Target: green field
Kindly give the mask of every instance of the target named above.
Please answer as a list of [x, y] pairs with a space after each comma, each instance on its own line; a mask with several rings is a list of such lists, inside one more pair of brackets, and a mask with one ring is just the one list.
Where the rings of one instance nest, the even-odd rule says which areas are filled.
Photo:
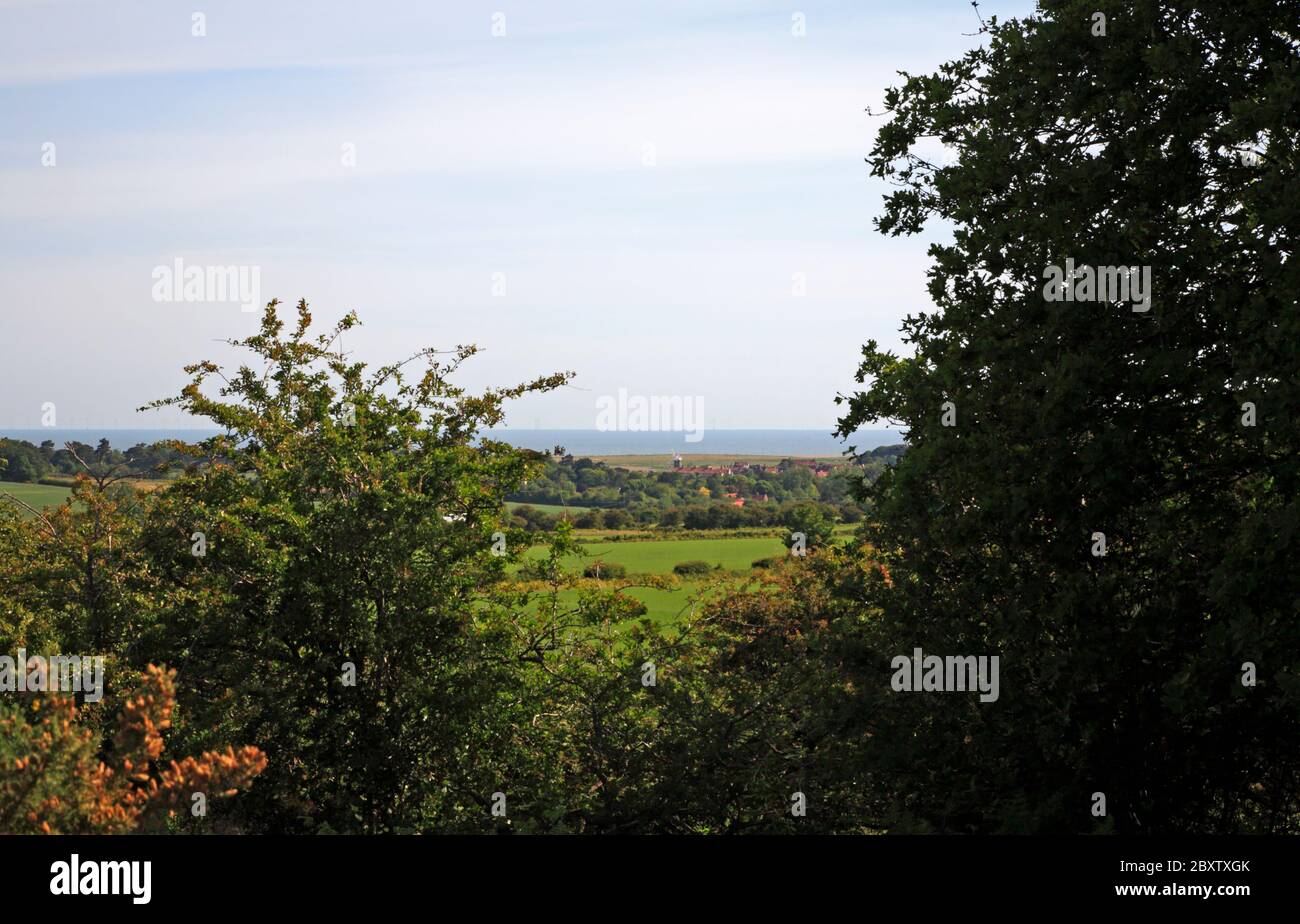
[[[656, 588], [637, 587], [625, 589], [622, 593], [645, 604], [647, 611], [640, 619], [648, 619], [658, 624], [671, 624], [692, 610], [692, 601], [696, 599], [705, 585], [691, 582], [671, 590]], [[558, 598], [561, 607], [572, 607], [578, 602], [579, 592], [575, 588], [559, 591]], [[536, 609], [541, 603], [536, 598], [529, 608]]]
[[[619, 542], [604, 541], [582, 543], [585, 556], [574, 555], [567, 559], [566, 566], [576, 572], [597, 559], [626, 566], [629, 576], [637, 574], [671, 574], [674, 565], [689, 560], [703, 560], [726, 570], [748, 572], [754, 560], [784, 554], [785, 548], [779, 538], [770, 537], [733, 537], [713, 539], [690, 538]], [[647, 605], [647, 617], [656, 622], [671, 622], [690, 609], [692, 599], [705, 587], [706, 581], [685, 581], [678, 589], [630, 588], [625, 593]], [[25, 519], [33, 515], [4, 494], [11, 495], [36, 509], [59, 505], [71, 493], [67, 488], [48, 485], [0, 482], [0, 503], [15, 507]], [[536, 560], [545, 556], [545, 548], [538, 546], [529, 550], [526, 557]], [[568, 605], [577, 601], [577, 591], [561, 592], [561, 600]], [[563, 511], [560, 506], [536, 504], [531, 506], [552, 513]], [[836, 532], [853, 528], [841, 525]], [[521, 505], [510, 502], [511, 509]]]
[[[572, 556], [566, 560], [566, 566], [575, 572], [597, 559], [624, 565], [628, 572], [627, 579], [632, 580], [636, 574], [671, 574], [674, 564], [690, 560], [703, 560], [729, 571], [750, 572], [753, 560], [783, 554], [786, 550], [780, 539], [772, 537], [712, 539], [664, 539], [653, 541], [583, 543], [586, 556]], [[686, 580], [676, 589], [632, 588], [625, 590], [625, 594], [644, 603], [647, 608], [646, 617], [657, 623], [671, 623], [690, 610], [693, 601], [711, 581], [707, 578], [702, 580]], [[567, 590], [560, 593], [561, 603], [571, 604], [577, 601], [577, 590]], [[533, 547], [527, 554], [527, 558], [536, 559], [546, 556], [544, 547]]]
[[[587, 553], [584, 557], [571, 556], [565, 564], [576, 571], [596, 559], [624, 565], [629, 573], [668, 574], [677, 563], [692, 560], [702, 560], [729, 570], [748, 571], [755, 560], [785, 553], [785, 548], [781, 540], [775, 537], [744, 537], [712, 539], [667, 539], [648, 541], [583, 543], [582, 549]], [[528, 558], [542, 558], [547, 553], [543, 547], [535, 547], [528, 552]]]
[[[574, 555], [566, 559], [565, 566], [575, 572], [597, 559], [626, 566], [628, 581], [637, 574], [671, 575], [673, 566], [683, 561], [700, 560], [721, 566], [726, 571], [750, 572], [753, 560], [786, 554], [781, 538], [769, 537], [689, 538], [623, 542], [590, 542], [581, 544], [585, 556]], [[647, 605], [646, 617], [657, 623], [671, 623], [690, 610], [692, 602], [712, 580], [707, 578], [700, 580], [685, 580], [677, 589], [631, 588], [623, 593]], [[528, 551], [527, 559], [545, 558], [546, 549], [538, 545]], [[577, 591], [561, 591], [561, 603], [570, 604], [577, 600]]]
[[22, 517], [27, 518], [33, 516], [30, 512], [11, 498], [15, 498], [37, 510], [61, 504], [70, 494], [70, 488], [39, 484], [11, 482], [0, 482], [0, 503], [16, 508]]

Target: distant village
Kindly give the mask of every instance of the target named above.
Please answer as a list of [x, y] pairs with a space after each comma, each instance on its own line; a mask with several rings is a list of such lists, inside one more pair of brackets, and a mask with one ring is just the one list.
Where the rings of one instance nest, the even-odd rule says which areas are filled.
[[602, 524], [621, 509], [636, 523], [694, 528], [726, 528], [773, 525], [785, 505], [815, 502], [826, 506], [849, 523], [863, 511], [853, 495], [857, 482], [874, 480], [907, 449], [901, 443], [841, 457], [818, 459], [769, 456], [740, 456], [728, 464], [725, 456], [692, 457], [672, 450], [654, 460], [641, 456], [632, 457], [634, 464], [620, 466], [621, 458], [597, 459], [573, 456], [561, 445], [552, 449], [545, 466], [506, 499], [517, 504], [586, 508], [581, 517], [594, 519], [603, 510]]
[[[728, 466], [686, 466], [679, 452], [672, 458], [672, 470], [679, 473], [709, 476], [778, 474], [794, 468], [807, 468], [818, 478], [828, 477], [836, 466], [830, 463], [806, 459], [785, 459], [774, 465], [764, 465], [751, 462], [737, 461]], [[747, 499], [735, 492], [727, 492], [722, 496], [729, 500], [733, 506], [743, 507]], [[760, 501], [768, 501], [768, 495], [764, 494], [750, 499]], [[698, 490], [707, 496], [709, 492], [708, 487], [702, 487]]]

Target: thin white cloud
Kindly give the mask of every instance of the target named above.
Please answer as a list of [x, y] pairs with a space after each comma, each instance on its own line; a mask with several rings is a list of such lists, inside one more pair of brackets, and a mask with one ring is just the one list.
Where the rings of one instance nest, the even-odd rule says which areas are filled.
[[[829, 15], [811, 11], [804, 44], [787, 35], [788, 10], [733, 3], [566, 3], [508, 11], [510, 37], [494, 44], [488, 34], [492, 4], [320, 1], [306, 9], [242, 0], [206, 3], [209, 36], [191, 40], [188, 8], [171, 3], [0, 2], [0, 118], [14, 114], [0, 143], [1, 289], [7, 296], [0, 359], [10, 383], [0, 398], [0, 425], [25, 426], [46, 399], [58, 401], [64, 424], [139, 426], [133, 407], [179, 388], [181, 363], [223, 353], [216, 340], [250, 333], [255, 318], [230, 305], [158, 304], [150, 299], [151, 269], [174, 260], [260, 266], [264, 297], [311, 298], [322, 320], [357, 307], [367, 325], [349, 341], [360, 357], [383, 361], [419, 345], [477, 342], [488, 350], [467, 372], [470, 384], [498, 384], [557, 369], [577, 369], [582, 388], [704, 395], [720, 426], [807, 426], [831, 420], [833, 393], [850, 385], [860, 343], [871, 337], [895, 346], [899, 317], [926, 305], [924, 242], [882, 240], [869, 232], [880, 194], [862, 162], [877, 123], [866, 115], [901, 68], [924, 70], [972, 41], [953, 29], [941, 54], [927, 14], [893, 12], [832, 31]], [[593, 393], [569, 390], [524, 402], [524, 425], [591, 426]], [[40, 167], [40, 144], [58, 143], [58, 167]], [[490, 295], [493, 272], [506, 273], [508, 296]], [[793, 273], [804, 273], [808, 296], [790, 296]], [[344, 143], [356, 144], [356, 167], [340, 162]], [[656, 166], [642, 163], [653, 144]]]

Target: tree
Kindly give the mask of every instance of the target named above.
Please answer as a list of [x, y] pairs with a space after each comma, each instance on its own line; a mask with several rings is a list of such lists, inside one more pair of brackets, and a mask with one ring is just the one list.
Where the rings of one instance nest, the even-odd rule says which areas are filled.
[[[877, 726], [868, 760], [893, 793], [896, 828], [974, 831], [1296, 831], [1300, 825], [1300, 634], [1297, 617], [1300, 502], [1300, 312], [1296, 312], [1300, 35], [1289, 4], [1056, 0], [1031, 19], [987, 23], [985, 44], [928, 76], [909, 76], [885, 97], [888, 114], [869, 157], [872, 174], [896, 185], [877, 224], [884, 234], [915, 234], [932, 218], [952, 224], [952, 240], [931, 247], [930, 293], [936, 310], [906, 318], [903, 333], [915, 355], [899, 357], [868, 342], [857, 380], [870, 386], [848, 397], [841, 434], [884, 418], [906, 426], [909, 449], [869, 492], [876, 511], [868, 532], [894, 578], [869, 586], [866, 602], [882, 611], [865, 636], [866, 699]], [[1001, 699], [893, 694], [880, 678], [891, 658], [916, 648], [939, 655], [998, 655], [1001, 660]], [[1053, 278], [1068, 259], [1077, 267], [1149, 267], [1149, 307], [1136, 298], [1052, 300]], [[934, 141], [949, 148], [952, 162], [935, 162]], [[1106, 794], [1106, 815], [1093, 814], [1094, 793]]]
[[605, 529], [626, 529], [635, 525], [635, 522], [630, 514], [626, 510], [619, 508], [605, 510], [603, 518]]
[[[178, 694], [188, 720], [182, 736], [205, 746], [250, 741], [268, 755], [269, 769], [237, 808], [256, 830], [388, 832], [420, 829], [435, 818], [448, 827], [464, 817], [484, 818], [497, 782], [486, 775], [495, 763], [473, 757], [500, 735], [496, 696], [512, 666], [490, 649], [478, 623], [477, 591], [500, 580], [519, 545], [498, 556], [506, 493], [519, 487], [536, 464], [527, 453], [477, 435], [502, 420], [502, 404], [525, 393], [553, 389], [568, 379], [564, 373], [472, 396], [451, 381], [476, 348], [419, 352], [409, 360], [369, 372], [338, 349], [338, 338], [357, 323], [354, 315], [314, 337], [308, 306], [299, 302], [296, 325], [287, 331], [272, 301], [257, 333], [239, 343], [254, 360], [229, 373], [206, 361], [187, 367], [194, 380], [175, 398], [158, 402], [210, 420], [225, 434], [193, 449], [197, 463], [166, 490], [150, 496], [141, 543], [168, 593], [160, 603], [154, 627], [136, 648], [140, 660], [168, 653], [187, 681]], [[425, 365], [410, 381], [404, 371], [414, 361]]]
[[834, 523], [820, 505], [812, 503], [793, 504], [782, 513], [782, 524], [788, 530], [782, 538], [787, 548], [816, 549], [826, 547], [834, 538]]
[[0, 515], [0, 644], [56, 643], [66, 651], [119, 656], [145, 630], [159, 589], [140, 546], [140, 507], [137, 492], [111, 474], [87, 474], [88, 469], [79, 474], [66, 503], [43, 511], [28, 507], [29, 519]]
[[676, 528], [681, 526], [683, 521], [683, 515], [681, 510], [676, 507], [669, 507], [661, 512], [658, 517], [658, 526], [665, 528]]
[[46, 459], [37, 448], [28, 443], [4, 439], [0, 439], [0, 480], [14, 482], [34, 483], [49, 473], [50, 467]]

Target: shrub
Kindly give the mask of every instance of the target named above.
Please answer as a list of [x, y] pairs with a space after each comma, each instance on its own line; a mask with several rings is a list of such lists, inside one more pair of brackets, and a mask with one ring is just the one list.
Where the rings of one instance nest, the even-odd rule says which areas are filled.
[[673, 569], [674, 573], [684, 576], [697, 576], [706, 574], [713, 569], [708, 562], [700, 560], [692, 560], [676, 564]]
[[597, 560], [585, 566], [583, 570], [583, 576], [590, 578], [617, 579], [626, 576], [626, 569], [624, 565]]
[[0, 703], [0, 824], [5, 834], [107, 834], [164, 830], [170, 818], [188, 816], [194, 791], [220, 798], [248, 788], [267, 765], [267, 756], [255, 747], [209, 751], [197, 757], [163, 761], [163, 731], [169, 729], [175, 702], [174, 671], [149, 665], [137, 689], [124, 699], [112, 748], [106, 758], [100, 751], [100, 736], [93, 724], [84, 723], [73, 697], [54, 692]]

